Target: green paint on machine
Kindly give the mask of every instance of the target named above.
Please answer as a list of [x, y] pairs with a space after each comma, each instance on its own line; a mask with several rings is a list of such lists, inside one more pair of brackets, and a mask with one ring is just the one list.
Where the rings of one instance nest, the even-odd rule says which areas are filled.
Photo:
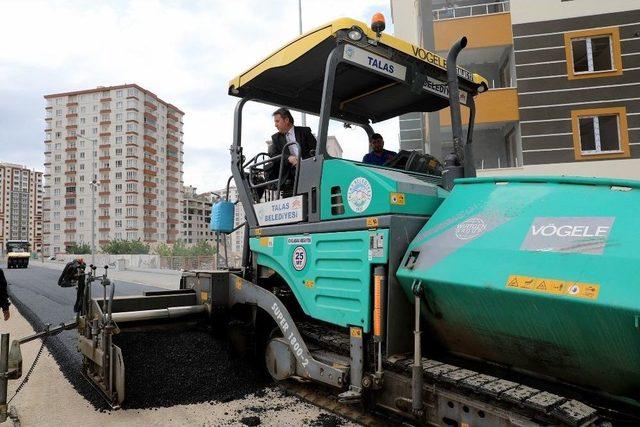
[[450, 195], [410, 244], [397, 275], [408, 297], [412, 298], [411, 287], [415, 280], [421, 281], [425, 294], [424, 316], [432, 336], [450, 351], [504, 364], [599, 390], [607, 394], [632, 400], [640, 406], [640, 339], [635, 318], [640, 312], [640, 252], [637, 247], [640, 236], [640, 223], [637, 212], [640, 201], [640, 184], [599, 179], [531, 178], [460, 180]]
[[[388, 229], [302, 235], [289, 235], [266, 238], [250, 238], [250, 248], [257, 256], [257, 264], [273, 269], [288, 283], [305, 313], [317, 319], [341, 326], [356, 325], [369, 332], [371, 321], [371, 293], [370, 284], [372, 265], [388, 263]], [[372, 241], [378, 242], [373, 250], [370, 245]]]
[[[341, 159], [332, 159], [324, 162], [323, 167], [321, 194], [321, 220], [328, 220], [388, 214], [407, 214], [425, 216], [431, 215], [447, 196], [448, 192], [417, 175], [388, 168], [373, 166]], [[391, 197], [392, 194], [402, 194], [401, 203]]]

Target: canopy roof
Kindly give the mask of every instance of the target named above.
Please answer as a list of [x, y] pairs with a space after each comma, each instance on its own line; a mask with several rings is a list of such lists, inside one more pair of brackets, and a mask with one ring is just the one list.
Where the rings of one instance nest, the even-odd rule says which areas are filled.
[[[331, 112], [332, 118], [358, 123], [379, 122], [405, 113], [437, 111], [448, 106], [448, 89], [446, 85], [446, 60], [435, 54], [390, 35], [383, 33], [380, 38], [363, 22], [347, 18], [341, 18], [306, 33], [281, 48], [229, 82], [229, 94], [253, 99], [319, 115], [321, 106], [325, 70], [328, 57], [337, 45], [342, 60], [336, 70]], [[475, 96], [481, 86], [486, 89], [486, 80], [480, 76], [458, 67], [457, 71], [462, 103], [466, 103], [468, 96]], [[348, 32], [355, 29], [359, 30], [364, 36], [356, 42], [348, 37]]]

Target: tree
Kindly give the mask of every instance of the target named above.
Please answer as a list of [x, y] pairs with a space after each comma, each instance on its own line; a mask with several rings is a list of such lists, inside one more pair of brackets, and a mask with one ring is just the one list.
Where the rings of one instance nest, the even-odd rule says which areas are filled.
[[155, 253], [161, 256], [213, 256], [216, 252], [215, 246], [204, 241], [199, 241], [196, 245], [188, 246], [182, 240], [178, 240], [171, 246], [164, 244], [158, 245], [155, 249]]
[[157, 255], [164, 256], [171, 256], [173, 251], [171, 247], [165, 243], [161, 243], [155, 248], [155, 252]]
[[80, 244], [72, 243], [66, 247], [66, 253], [71, 254], [87, 254], [91, 253], [91, 249], [89, 245], [87, 244]]
[[201, 241], [191, 248], [192, 252], [193, 250], [193, 255], [204, 256], [210, 256], [215, 255], [216, 251], [215, 245], [211, 244], [210, 244], [205, 241]]
[[110, 241], [106, 244], [102, 246], [102, 250], [106, 253], [111, 254], [149, 254], [149, 246], [138, 240], [137, 241], [121, 240], [117, 239]]

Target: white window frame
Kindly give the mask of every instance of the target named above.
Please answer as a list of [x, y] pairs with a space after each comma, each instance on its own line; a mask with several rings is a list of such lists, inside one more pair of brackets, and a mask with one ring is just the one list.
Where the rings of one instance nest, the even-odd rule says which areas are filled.
[[[593, 73], [616, 71], [614, 58], [613, 43], [614, 42], [610, 34], [604, 34], [600, 35], [597, 35], [585, 37], [571, 38], [571, 49], [574, 75], [581, 75]], [[603, 38], [606, 37], [609, 39], [609, 48], [611, 69], [595, 70], [594, 71], [592, 39], [597, 38]], [[586, 71], [575, 71], [575, 55], [573, 49], [573, 42], [582, 40], [586, 41], [586, 46], [588, 70]]]
[[[595, 144], [595, 150], [588, 150], [586, 151], [582, 149], [582, 144], [581, 135], [579, 135], [580, 141], [581, 155], [615, 154], [623, 153], [621, 146], [620, 117], [619, 114], [602, 114], [604, 115], [579, 116], [578, 121], [585, 119], [592, 119], [593, 121], [594, 138]], [[609, 116], [611, 115], [615, 115], [616, 119], [617, 132], [617, 136], [618, 150], [602, 150], [601, 145], [601, 140], [599, 122], [599, 117]]]

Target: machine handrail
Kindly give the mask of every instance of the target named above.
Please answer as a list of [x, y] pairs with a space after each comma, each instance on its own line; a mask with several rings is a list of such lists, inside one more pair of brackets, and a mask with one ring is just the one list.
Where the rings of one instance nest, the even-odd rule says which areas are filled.
[[[506, 12], [510, 11], [510, 1], [489, 1], [485, 3], [481, 3], [477, 4], [460, 6], [455, 5], [433, 10], [433, 16], [435, 21], [461, 18], [464, 17], [480, 16]], [[493, 6], [495, 11], [488, 10]]]
[[[273, 184], [277, 184], [278, 199], [281, 190], [283, 173], [284, 171], [284, 161], [283, 153], [288, 147], [294, 145], [298, 148], [296, 156], [298, 166], [296, 166], [293, 189], [293, 194], [297, 193], [298, 182], [300, 166], [300, 152], [301, 148], [298, 142], [292, 141], [284, 145], [281, 153], [260, 161], [256, 160], [263, 155], [269, 155], [263, 152], [258, 154], [245, 163], [243, 165], [243, 171], [248, 165], [249, 169], [249, 172], [247, 181], [250, 189], [256, 189], [266, 187]], [[264, 171], [264, 169], [258, 169], [258, 166], [264, 165], [270, 163], [274, 163], [279, 160], [280, 161], [278, 177], [261, 183], [255, 183], [253, 179], [253, 172], [260, 171]]]

